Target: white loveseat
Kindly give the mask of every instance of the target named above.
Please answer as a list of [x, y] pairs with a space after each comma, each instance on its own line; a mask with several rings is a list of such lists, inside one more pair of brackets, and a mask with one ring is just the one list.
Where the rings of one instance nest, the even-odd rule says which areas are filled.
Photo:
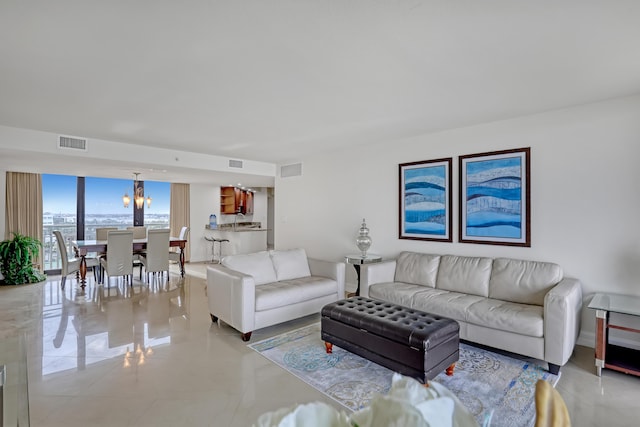
[[582, 289], [578, 279], [564, 277], [560, 266], [552, 263], [499, 258], [470, 257], [402, 252], [396, 260], [363, 265], [361, 272], [360, 295], [391, 302], [453, 319], [459, 322], [461, 339], [523, 355], [548, 362], [550, 372], [558, 373], [560, 367], [567, 362], [573, 351], [580, 327], [580, 312], [582, 305]]
[[254, 330], [315, 313], [319, 312], [324, 305], [344, 298], [345, 293], [344, 289], [345, 267], [344, 263], [332, 262], [308, 258], [304, 249], [263, 251], [250, 254], [234, 255], [223, 257], [221, 265], [207, 266], [207, 292], [210, 312], [213, 323], [219, 319], [241, 332], [243, 341], [248, 341]]

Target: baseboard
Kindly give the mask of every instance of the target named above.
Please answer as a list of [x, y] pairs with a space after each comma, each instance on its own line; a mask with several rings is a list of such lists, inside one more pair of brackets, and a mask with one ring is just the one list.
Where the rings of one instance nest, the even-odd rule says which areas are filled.
[[[619, 337], [610, 337], [610, 343], [613, 344], [637, 350], [640, 350], [640, 334], [639, 336], [639, 340], [628, 339]], [[595, 348], [595, 344], [596, 340], [595, 332], [588, 332], [582, 331], [579, 335], [576, 344], [579, 345], [592, 348]]]
[[595, 348], [595, 334], [592, 332], [587, 332], [581, 331], [583, 332], [580, 332], [576, 342], [577, 345], [593, 348]]

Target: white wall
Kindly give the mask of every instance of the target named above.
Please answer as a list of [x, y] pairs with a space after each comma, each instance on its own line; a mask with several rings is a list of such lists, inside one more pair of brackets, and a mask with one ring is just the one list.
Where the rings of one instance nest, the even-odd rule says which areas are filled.
[[5, 231], [6, 223], [5, 225], [6, 217], [6, 169], [0, 169], [0, 236], [3, 240], [9, 236], [5, 236], [6, 229]]
[[[209, 216], [215, 213], [219, 224], [233, 222], [234, 215], [220, 215], [220, 187], [228, 184], [223, 182], [204, 185], [202, 184], [190, 184], [190, 198], [191, 202], [190, 211], [190, 218], [191, 228], [190, 233], [191, 255], [191, 262], [211, 261], [212, 257], [212, 252], [211, 243], [204, 239], [206, 234], [205, 227], [209, 222]], [[254, 215], [245, 215], [245, 218], [238, 218], [242, 222], [262, 222], [262, 227], [266, 227], [267, 221], [267, 193], [266, 188], [260, 188], [254, 194]]]
[[[0, 168], [0, 236], [3, 240], [10, 236], [5, 236], [5, 232], [6, 224], [5, 225], [6, 217], [6, 213], [5, 209], [6, 203], [6, 170]], [[4, 279], [3, 275], [0, 272], [0, 279]]]
[[210, 243], [204, 240], [205, 231], [205, 227], [209, 222], [209, 216], [216, 213], [219, 222], [219, 207], [220, 193], [219, 186], [215, 185], [190, 184], [190, 247], [191, 251], [190, 262], [199, 262], [211, 259], [211, 254]]
[[[392, 141], [358, 150], [349, 150], [303, 159], [303, 177], [276, 178], [276, 245], [278, 249], [304, 247], [310, 256], [342, 261], [344, 254], [356, 252], [355, 239], [362, 218], [366, 218], [373, 241], [370, 251], [391, 259], [404, 250], [433, 253], [516, 258], [556, 262], [564, 268], [565, 274], [582, 280], [585, 303], [580, 344], [593, 346], [594, 312], [585, 308], [594, 292], [602, 291], [640, 295], [640, 233], [636, 216], [640, 211], [640, 96], [636, 96], [520, 118], [447, 131], [400, 141]], [[458, 155], [531, 146], [531, 222], [532, 244], [530, 248], [457, 243], [458, 181]], [[398, 163], [453, 157], [453, 183], [454, 243], [398, 240]], [[347, 282], [355, 283], [354, 269], [348, 268]]]

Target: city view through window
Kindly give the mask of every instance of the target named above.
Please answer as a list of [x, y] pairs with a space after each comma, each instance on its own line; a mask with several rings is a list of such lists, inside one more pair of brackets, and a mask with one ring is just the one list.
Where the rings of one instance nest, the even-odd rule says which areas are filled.
[[[42, 174], [43, 209], [43, 253], [45, 270], [59, 269], [61, 265], [57, 247], [57, 243], [53, 230], [59, 230], [63, 235], [68, 254], [73, 257], [71, 241], [76, 240], [78, 224], [82, 223], [77, 217], [78, 190], [77, 176]], [[133, 180], [85, 177], [85, 191], [84, 240], [93, 240], [96, 236], [95, 228], [106, 227], [116, 227], [122, 229], [133, 225], [133, 200], [126, 209], [122, 200], [125, 193], [132, 197], [133, 193]], [[144, 213], [144, 225], [148, 228], [169, 228], [170, 182], [144, 181], [144, 195], [152, 198], [150, 208], [145, 202]]]

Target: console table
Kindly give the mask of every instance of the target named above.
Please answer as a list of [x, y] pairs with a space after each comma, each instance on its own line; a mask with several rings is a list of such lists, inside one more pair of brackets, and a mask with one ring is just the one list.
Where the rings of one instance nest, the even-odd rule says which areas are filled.
[[640, 350], [633, 349], [609, 343], [609, 329], [623, 330], [640, 334], [640, 330], [610, 323], [609, 318], [611, 313], [616, 313], [640, 317], [640, 297], [616, 294], [597, 293], [587, 307], [596, 310], [596, 337], [595, 362], [597, 369], [597, 375], [601, 376], [602, 367], [633, 375], [640, 376]]

